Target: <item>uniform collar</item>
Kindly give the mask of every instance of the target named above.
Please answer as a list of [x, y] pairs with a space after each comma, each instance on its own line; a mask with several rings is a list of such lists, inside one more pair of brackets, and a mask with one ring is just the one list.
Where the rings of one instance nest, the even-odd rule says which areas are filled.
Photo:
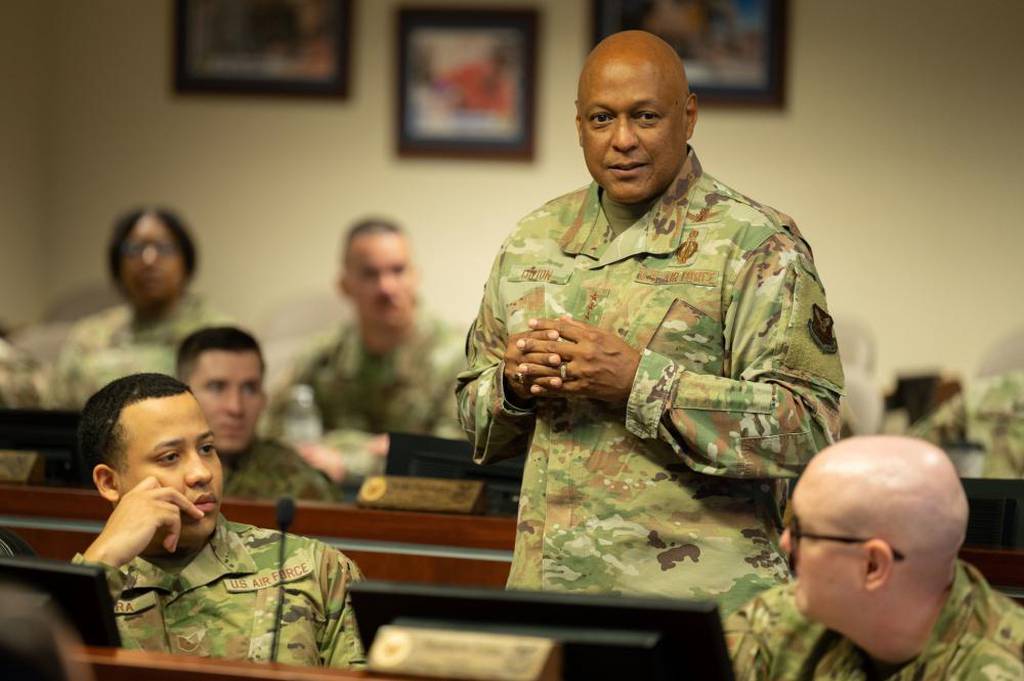
[[215, 531], [204, 547], [176, 574], [166, 571], [159, 566], [139, 556], [122, 568], [124, 579], [124, 590], [161, 590], [170, 593], [180, 593], [204, 586], [215, 581], [228, 574], [252, 574], [256, 572], [256, 566], [239, 536], [231, 530], [223, 515], [218, 515]]
[[690, 148], [684, 164], [665, 192], [656, 199], [646, 214], [609, 244], [611, 234], [600, 205], [597, 182], [591, 183], [584, 201], [573, 222], [560, 241], [563, 252], [572, 255], [586, 255], [605, 264], [641, 253], [656, 254], [672, 253], [680, 247], [689, 204], [695, 187], [703, 174], [702, 167], [694, 150]]

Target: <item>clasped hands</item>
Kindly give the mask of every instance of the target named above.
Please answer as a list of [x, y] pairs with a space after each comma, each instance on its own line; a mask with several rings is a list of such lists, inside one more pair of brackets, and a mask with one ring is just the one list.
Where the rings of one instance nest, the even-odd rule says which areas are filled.
[[615, 333], [575, 320], [566, 315], [556, 319], [529, 319], [530, 330], [510, 337], [505, 351], [503, 372], [506, 389], [510, 388], [520, 402], [541, 397], [584, 397], [621, 405], [627, 402], [642, 354]]

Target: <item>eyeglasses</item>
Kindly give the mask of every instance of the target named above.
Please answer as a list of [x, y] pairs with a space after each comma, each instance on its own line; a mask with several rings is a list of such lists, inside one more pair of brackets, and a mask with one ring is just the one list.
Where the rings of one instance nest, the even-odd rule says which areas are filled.
[[180, 251], [176, 244], [170, 242], [150, 241], [145, 242], [126, 242], [121, 245], [120, 252], [123, 257], [130, 258], [141, 258], [148, 248], [153, 248], [158, 257], [169, 257], [175, 255]]
[[[792, 572], [796, 572], [797, 550], [800, 539], [804, 538], [817, 540], [838, 542], [849, 544], [856, 544], [868, 542], [876, 538], [861, 538], [845, 536], [808, 533], [801, 530], [798, 518], [793, 513], [788, 528], [790, 535], [790, 543], [789, 566]], [[905, 555], [894, 547], [890, 545], [895, 561], [905, 561]]]

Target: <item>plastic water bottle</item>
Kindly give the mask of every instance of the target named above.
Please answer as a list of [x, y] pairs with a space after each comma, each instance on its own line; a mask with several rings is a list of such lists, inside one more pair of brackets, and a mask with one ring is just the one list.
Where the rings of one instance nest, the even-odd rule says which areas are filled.
[[323, 434], [321, 414], [315, 402], [313, 388], [303, 383], [292, 387], [290, 399], [285, 411], [283, 439], [289, 443], [295, 445], [319, 442]]

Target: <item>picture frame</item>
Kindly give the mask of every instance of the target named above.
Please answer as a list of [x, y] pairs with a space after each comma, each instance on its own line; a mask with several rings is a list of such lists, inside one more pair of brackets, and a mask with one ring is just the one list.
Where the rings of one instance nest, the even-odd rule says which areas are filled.
[[515, 160], [532, 160], [534, 153], [538, 12], [533, 9], [501, 8], [448, 9], [415, 7], [398, 9], [398, 89], [396, 119], [398, 156], [405, 157], [436, 157]]
[[647, 30], [660, 36], [673, 46], [684, 60], [691, 90], [696, 93], [700, 104], [781, 108], [785, 105], [786, 33], [788, 10], [788, 0], [732, 0], [716, 3], [701, 2], [697, 0], [592, 0], [594, 44], [615, 32], [632, 29]]
[[352, 0], [175, 0], [174, 87], [178, 93], [252, 94], [343, 98], [348, 95], [351, 47]]

